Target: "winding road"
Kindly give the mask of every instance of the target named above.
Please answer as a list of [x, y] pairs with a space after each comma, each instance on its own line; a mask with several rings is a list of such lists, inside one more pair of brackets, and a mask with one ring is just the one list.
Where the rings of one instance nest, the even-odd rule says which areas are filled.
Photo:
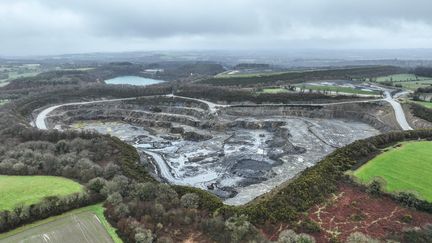
[[135, 97], [133, 98], [128, 98], [114, 99], [102, 100], [83, 102], [77, 102], [62, 104], [49, 107], [41, 111], [37, 116], [34, 123], [35, 127], [36, 127], [43, 130], [47, 130], [48, 128], [47, 129], [46, 119], [49, 114], [50, 113], [56, 109], [67, 106], [80, 105], [91, 104], [96, 103], [111, 102], [127, 100], [131, 100], [136, 99]]
[[388, 90], [383, 93], [385, 94], [385, 98], [384, 100], [391, 104], [395, 113], [396, 119], [399, 125], [402, 129], [403, 130], [413, 130], [413, 129], [408, 123], [406, 119], [406, 117], [402, 107], [399, 102], [396, 101], [395, 98], [399, 97], [408, 93], [407, 91], [397, 93], [393, 98]]
[[[364, 100], [358, 101], [349, 101], [330, 103], [302, 104], [288, 104], [284, 105], [278, 104], [268, 104], [246, 105], [222, 105], [218, 104], [205, 100], [194, 98], [173, 95], [171, 94], [165, 96], [169, 97], [173, 97], [184, 99], [191, 100], [203, 103], [207, 105], [211, 114], [216, 114], [220, 108], [229, 107], [252, 107], [275, 106], [324, 106], [344, 104], [355, 103], [365, 103], [381, 101], [385, 101], [389, 103], [392, 107], [395, 113], [396, 119], [400, 127], [404, 130], [413, 130], [413, 128], [409, 125], [407, 121], [403, 110], [399, 102], [394, 99], [406, 94], [408, 93], [406, 91], [400, 92], [393, 97], [389, 91], [385, 90], [384, 92], [385, 98], [383, 99]], [[134, 97], [130, 98], [126, 98], [112, 99], [69, 103], [58, 105], [51, 106], [41, 111], [37, 116], [34, 123], [37, 128], [45, 130], [48, 129], [46, 123], [46, 119], [51, 112], [58, 108], [66, 106], [81, 105], [99, 103], [120, 101], [137, 99], [142, 97]]]

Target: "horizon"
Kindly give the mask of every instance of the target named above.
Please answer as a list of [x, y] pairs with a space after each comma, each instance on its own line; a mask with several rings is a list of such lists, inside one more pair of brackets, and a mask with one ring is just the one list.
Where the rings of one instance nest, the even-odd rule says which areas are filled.
[[[249, 54], [263, 54], [268, 56], [275, 55], [284, 55], [291, 54], [290, 58], [321, 59], [345, 59], [342, 57], [326, 57], [321, 56], [324, 53], [328, 53], [346, 55], [357, 53], [357, 54], [386, 55], [395, 55], [393, 56], [385, 56], [373, 58], [369, 60], [389, 60], [393, 59], [410, 60], [415, 60], [422, 59], [427, 60], [432, 59], [432, 48], [411, 48], [383, 49], [375, 48], [353, 49], [346, 49], [342, 48], [338, 49], [324, 48], [302, 48], [300, 49], [178, 49], [166, 49], [144, 50], [116, 51], [117, 50], [107, 51], [81, 52], [61, 52], [54, 54], [38, 54], [2, 55], [0, 52], [0, 58], [5, 60], [12, 59], [20, 60], [21, 59], [47, 59], [61, 57], [67, 57], [91, 55], [114, 55], [118, 56], [132, 54], [151, 54], [162, 55], [165, 53], [173, 53], [193, 55], [194, 54], [225, 54], [229, 52], [234, 55]], [[425, 55], [422, 58], [416, 57], [407, 58], [405, 55], [409, 54], [410, 56], [415, 55]], [[321, 58], [315, 57], [305, 57], [300, 54], [316, 55], [320, 55]], [[368, 58], [356, 57], [353, 60], [368, 60]]]

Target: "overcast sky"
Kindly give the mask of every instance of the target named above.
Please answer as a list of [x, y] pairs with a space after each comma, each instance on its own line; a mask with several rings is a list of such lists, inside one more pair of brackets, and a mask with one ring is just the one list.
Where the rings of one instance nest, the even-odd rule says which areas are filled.
[[331, 49], [340, 48], [347, 49], [432, 48], [432, 0], [0, 0], [0, 56], [13, 55], [33, 55], [108, 51], [112, 52], [127, 51], [209, 49], [285, 49], [310, 48]]

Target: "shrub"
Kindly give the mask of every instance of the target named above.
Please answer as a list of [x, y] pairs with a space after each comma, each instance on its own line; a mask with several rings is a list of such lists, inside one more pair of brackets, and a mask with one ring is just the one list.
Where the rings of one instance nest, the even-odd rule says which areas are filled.
[[199, 196], [197, 194], [193, 193], [187, 193], [182, 196], [180, 200], [181, 204], [184, 208], [190, 208], [194, 209], [198, 208], [200, 200]]
[[416, 208], [417, 204], [418, 206], [418, 201], [419, 201], [415, 195], [411, 193], [404, 192], [400, 192], [397, 196], [397, 199], [403, 206], [407, 207]]
[[201, 226], [203, 232], [207, 234], [210, 238], [217, 242], [228, 242], [230, 237], [227, 233], [225, 229], [225, 223], [221, 217], [215, 217], [213, 218], [205, 219]]
[[193, 193], [199, 196], [200, 200], [199, 210], [200, 209], [202, 209], [207, 210], [212, 212], [217, 210], [224, 206], [220, 198], [219, 198], [215, 195], [207, 191], [201, 190], [200, 189], [186, 186], [172, 185], [172, 188], [181, 196], [187, 193]]
[[167, 184], [158, 184], [157, 187], [156, 202], [161, 203], [161, 204], [166, 206], [170, 206], [178, 204], [178, 200], [179, 201], [177, 192], [169, 185]]
[[98, 177], [97, 177], [90, 180], [87, 185], [88, 189], [96, 193], [100, 193], [100, 192], [102, 189], [106, 184], [106, 180], [102, 178]]
[[298, 235], [297, 243], [315, 243], [315, 239], [312, 236], [302, 233]]
[[376, 179], [374, 179], [368, 186], [366, 191], [372, 195], [377, 196], [381, 194], [383, 186], [383, 184], [380, 180]]
[[133, 194], [136, 197], [140, 200], [144, 201], [148, 201], [153, 200], [156, 198], [157, 190], [157, 185], [154, 183], [147, 182], [145, 183], [138, 183], [134, 185]]
[[402, 237], [402, 241], [405, 242], [425, 243], [429, 243], [432, 242], [432, 225], [428, 224], [424, 228], [420, 229], [416, 228], [410, 229], [405, 230]]
[[346, 243], [378, 243], [381, 241], [377, 240], [376, 240], [360, 232], [355, 232], [351, 234], [347, 237]]
[[161, 236], [163, 237], [158, 238], [156, 242], [157, 243], [174, 243], [173, 239], [171, 237], [165, 236]]
[[119, 203], [119, 204], [115, 206], [115, 212], [120, 218], [123, 217], [127, 216], [130, 212], [129, 208], [126, 204], [122, 203]]
[[152, 243], [153, 241], [153, 236], [151, 231], [147, 229], [141, 229], [136, 233], [134, 238], [136, 243]]
[[308, 233], [316, 233], [321, 231], [321, 229], [318, 223], [309, 219], [303, 220], [300, 224], [301, 229]]
[[302, 234], [297, 234], [292, 230], [288, 229], [283, 231], [279, 234], [278, 241], [276, 242], [281, 243], [315, 243], [315, 239], [311, 236], [306, 234], [300, 233]]
[[411, 215], [407, 214], [405, 215], [404, 215], [401, 217], [401, 221], [405, 223], [411, 223], [413, 219]]
[[293, 230], [287, 229], [289, 230], [285, 230], [280, 233], [278, 239], [278, 243], [296, 243], [296, 241], [298, 236]]
[[246, 242], [253, 239], [254, 240], [258, 238], [260, 236], [258, 232], [252, 224], [247, 220], [247, 216], [243, 215], [239, 215], [241, 216], [234, 216], [228, 219], [225, 223], [225, 227], [230, 233], [231, 242]]
[[123, 198], [119, 192], [115, 192], [111, 194], [107, 197], [107, 202], [113, 205], [116, 205], [122, 202], [123, 200]]

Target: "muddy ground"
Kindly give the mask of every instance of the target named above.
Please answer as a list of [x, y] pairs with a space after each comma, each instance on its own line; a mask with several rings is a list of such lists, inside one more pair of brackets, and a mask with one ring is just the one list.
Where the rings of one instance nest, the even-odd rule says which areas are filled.
[[125, 123], [113, 122], [81, 122], [73, 126], [116, 136], [134, 145], [141, 151], [153, 157], [160, 175], [170, 183], [189, 185], [211, 191], [225, 200], [226, 203], [235, 205], [245, 203], [275, 187], [308, 167], [312, 166], [332, 151], [358, 139], [378, 134], [378, 131], [365, 124], [347, 121], [303, 118], [289, 117], [291, 118], [273, 118], [286, 124], [277, 129], [258, 129], [230, 128], [223, 132], [211, 131], [207, 133], [212, 138], [201, 141], [188, 141], [166, 129], [147, 129]]

